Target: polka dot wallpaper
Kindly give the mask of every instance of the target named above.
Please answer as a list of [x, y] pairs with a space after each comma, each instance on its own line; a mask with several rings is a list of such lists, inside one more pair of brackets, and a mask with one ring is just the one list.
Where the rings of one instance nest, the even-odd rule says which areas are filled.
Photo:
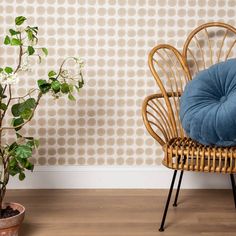
[[[80, 55], [85, 61], [85, 86], [77, 98], [77, 102], [69, 102], [65, 99], [54, 100], [47, 97], [43, 98], [34, 119], [23, 131], [26, 135], [32, 135], [39, 138], [41, 147], [34, 153], [33, 161], [38, 165], [95, 165], [150, 166], [161, 165], [162, 152], [161, 148], [147, 133], [142, 122], [141, 113], [141, 103], [146, 95], [156, 92], [155, 84], [147, 65], [147, 55], [151, 48], [160, 43], [168, 43], [180, 49], [188, 33], [195, 27], [203, 23], [211, 21], [221, 21], [236, 25], [236, 0], [230, 0], [0, 0], [0, 37], [1, 41], [4, 35], [13, 22], [16, 16], [23, 15], [27, 17], [30, 24], [39, 25], [40, 45], [46, 46], [49, 50], [49, 55], [41, 65], [35, 66], [29, 76], [25, 76], [15, 88], [15, 92], [20, 95], [25, 93], [27, 88], [34, 86], [37, 78], [43, 78], [49, 70], [57, 67], [64, 57]], [[16, 50], [0, 46], [0, 64], [16, 64]]]

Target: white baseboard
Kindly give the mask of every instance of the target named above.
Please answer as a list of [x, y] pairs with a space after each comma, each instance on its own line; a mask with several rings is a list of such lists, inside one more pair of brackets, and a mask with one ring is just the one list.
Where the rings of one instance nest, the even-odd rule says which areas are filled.
[[[164, 189], [169, 188], [173, 172], [173, 171], [163, 167], [146, 167], [142, 168], [132, 167], [100, 167], [58, 166], [37, 166], [33, 173], [28, 172], [24, 181], [19, 181], [17, 177], [10, 179], [8, 188], [13, 189], [62, 189], [81, 188], [85, 189], [96, 188], [146, 188], [159, 188]], [[219, 188], [224, 189], [230, 188], [230, 181], [228, 175], [220, 174], [198, 173], [193, 173], [185, 171], [183, 178], [182, 188], [189, 189], [203, 189], [210, 188], [215, 189]]]

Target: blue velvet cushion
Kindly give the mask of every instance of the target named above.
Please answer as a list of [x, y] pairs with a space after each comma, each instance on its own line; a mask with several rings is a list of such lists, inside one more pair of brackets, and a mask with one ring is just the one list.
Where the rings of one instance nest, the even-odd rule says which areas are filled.
[[214, 65], [209, 68], [198, 73], [194, 79], [187, 84], [180, 101], [180, 118], [184, 129], [188, 136], [197, 141], [205, 145], [228, 146], [236, 146], [236, 59], [231, 59]]

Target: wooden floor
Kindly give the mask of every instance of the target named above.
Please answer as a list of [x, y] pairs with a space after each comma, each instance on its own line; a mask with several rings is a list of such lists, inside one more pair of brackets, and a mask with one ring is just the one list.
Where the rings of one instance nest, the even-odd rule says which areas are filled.
[[27, 212], [20, 236], [132, 236], [149, 236], [166, 235], [170, 236], [185, 235], [191, 236], [195, 235], [212, 236], [236, 235], [236, 211], [234, 207], [232, 194], [230, 190], [181, 190], [178, 208], [170, 207], [167, 218], [166, 231], [161, 233], [158, 230], [162, 214], [167, 192], [166, 190], [12, 190], [8, 192], [6, 201], [16, 201], [23, 204], [27, 208]]

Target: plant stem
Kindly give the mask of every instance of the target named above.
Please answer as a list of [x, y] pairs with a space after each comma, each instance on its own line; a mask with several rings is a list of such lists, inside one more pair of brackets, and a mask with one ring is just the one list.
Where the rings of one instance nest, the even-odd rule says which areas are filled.
[[[5, 111], [4, 109], [4, 111], [0, 117], [1, 117], [1, 122], [3, 120], [6, 113], [7, 109], [9, 106], [12, 98], [12, 94], [11, 85], [8, 85], [9, 87], [8, 86], [9, 90], [9, 98], [7, 103], [6, 106], [7, 107]], [[2, 126], [2, 122], [1, 125], [0, 126]]]
[[[3, 178], [4, 172], [4, 152], [2, 152], [2, 130], [0, 130], [0, 141], [1, 157], [2, 166], [1, 175], [1, 181], [5, 178]], [[1, 182], [0, 194], [0, 217], [2, 214], [2, 204], [3, 200], [2, 196], [4, 195], [3, 182]], [[0, 128], [2, 125], [2, 119], [3, 121], [2, 114], [2, 110], [0, 110]], [[5, 85], [4, 89], [3, 90], [3, 94], [1, 95], [4, 95], [7, 86]], [[1, 98], [1, 103], [2, 101], [2, 96]]]
[[26, 94], [22, 96], [14, 97], [11, 98], [11, 100], [17, 100], [22, 99], [28, 96], [29, 96], [36, 91], [39, 91], [39, 89], [35, 88], [37, 89], [32, 89]]
[[56, 77], [57, 80], [58, 78], [61, 74], [63, 67], [66, 62], [71, 59], [75, 60], [77, 58], [73, 57], [67, 57], [67, 58], [63, 60], [59, 69], [58, 75]]
[[[2, 214], [2, 197], [1, 197], [3, 192], [3, 188], [2, 190], [3, 184], [1, 183], [0, 198], [0, 217]], [[0, 149], [2, 149], [2, 130], [0, 130]], [[3, 171], [4, 167], [2, 166], [1, 178], [3, 175]], [[2, 163], [3, 165], [3, 159], [2, 150], [1, 153]], [[2, 116], [2, 112], [0, 109], [0, 117]], [[0, 125], [2, 122], [2, 118], [0, 121]], [[1, 179], [2, 181], [2, 178]]]
[[[19, 54], [18, 65], [14, 72], [15, 73], [18, 71], [21, 65], [23, 52], [23, 45], [21, 44], [20, 43], [19, 48], [20, 49]], [[22, 41], [22, 36], [20, 32], [19, 37], [20, 41]]]

